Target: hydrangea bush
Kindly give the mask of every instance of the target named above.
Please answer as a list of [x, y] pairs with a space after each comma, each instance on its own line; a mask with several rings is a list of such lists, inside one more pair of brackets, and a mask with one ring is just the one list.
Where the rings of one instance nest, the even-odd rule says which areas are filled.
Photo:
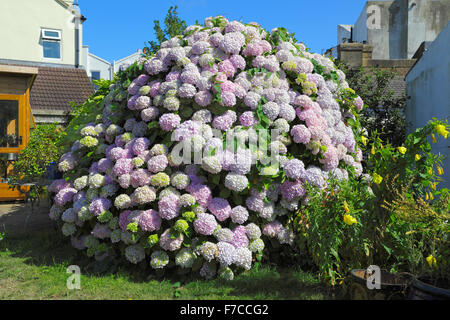
[[[282, 245], [296, 247], [295, 233], [286, 226], [300, 205], [308, 201], [306, 184], [327, 189], [327, 180], [331, 175], [338, 179], [348, 179], [349, 175], [359, 176], [362, 172], [362, 153], [359, 147], [361, 132], [358, 113], [363, 107], [363, 102], [348, 85], [343, 74], [328, 57], [312, 53], [283, 28], [266, 31], [256, 23], [245, 24], [219, 17], [205, 19], [204, 25], [190, 25], [182, 35], [163, 42], [156, 55], [143, 57], [118, 73], [108, 95], [101, 101], [102, 111], [94, 121], [79, 127], [79, 138], [60, 160], [58, 169], [64, 173], [64, 179], [55, 181], [49, 189], [55, 196], [50, 218], [62, 221], [62, 233], [71, 238], [73, 246], [100, 260], [109, 254], [120, 253], [132, 264], [145, 263], [155, 270], [174, 267], [209, 278], [219, 275], [231, 279], [236, 271], [250, 269], [255, 258], [259, 260], [265, 247], [276, 241]], [[225, 132], [232, 130], [246, 141], [251, 132], [276, 129], [277, 135], [266, 135], [263, 142], [277, 157], [269, 164], [263, 161], [265, 155], [248, 147], [246, 142], [233, 143], [231, 149], [225, 146]], [[193, 144], [192, 155], [199, 161], [188, 163], [175, 161], [173, 151], [179, 142], [189, 142]], [[214, 134], [218, 129], [223, 135]]]

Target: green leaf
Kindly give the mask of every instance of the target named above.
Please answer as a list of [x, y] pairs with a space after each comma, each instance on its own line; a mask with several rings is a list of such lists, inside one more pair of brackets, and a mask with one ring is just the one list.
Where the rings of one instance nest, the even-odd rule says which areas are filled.
[[151, 129], [159, 127], [159, 122], [157, 121], [153, 121], [148, 124], [148, 129]]
[[231, 190], [227, 189], [228, 188], [223, 188], [220, 192], [219, 197], [226, 199], [231, 195]]
[[220, 183], [220, 175], [210, 175], [212, 182], [213, 183], [216, 185], [219, 185]]
[[233, 195], [232, 198], [235, 204], [238, 205], [242, 205], [243, 202], [242, 197], [238, 194], [234, 192], [233, 191]]
[[212, 149], [210, 149], [209, 154], [209, 156], [214, 156], [215, 155], [217, 151], [217, 147], [216, 147]]

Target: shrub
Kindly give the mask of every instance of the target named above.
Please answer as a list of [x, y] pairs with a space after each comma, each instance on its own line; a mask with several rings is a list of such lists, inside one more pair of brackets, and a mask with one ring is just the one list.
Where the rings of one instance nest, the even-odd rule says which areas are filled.
[[436, 195], [438, 183], [443, 180], [439, 176], [443, 174], [442, 162], [443, 156], [432, 152], [429, 140], [435, 141], [436, 137], [440, 132], [444, 135], [449, 128], [448, 123], [433, 118], [425, 127], [417, 129], [407, 137], [403, 145], [399, 147], [395, 147], [388, 143], [383, 144], [380, 138], [375, 133], [367, 146], [370, 151], [369, 159], [367, 164], [370, 169], [375, 184], [373, 189], [376, 196], [375, 200], [374, 211], [378, 212], [378, 219], [382, 226], [391, 217], [381, 206], [386, 202], [390, 202], [394, 199], [394, 195], [389, 188], [390, 179], [394, 178], [399, 188], [409, 184], [409, 192], [413, 193], [420, 197], [432, 198]]
[[395, 184], [395, 189], [391, 190], [394, 195], [394, 200], [385, 203], [384, 208], [391, 213], [383, 246], [388, 250], [387, 262], [391, 262], [391, 270], [398, 271], [407, 271], [422, 276], [427, 275], [434, 279], [447, 280], [450, 284], [450, 241], [449, 237], [450, 229], [448, 222], [450, 218], [450, 204], [449, 200], [450, 194], [448, 189], [443, 189], [438, 192], [439, 198], [432, 202], [412, 193], [408, 186], [400, 189]]
[[13, 170], [13, 174], [9, 176], [12, 181], [22, 180], [27, 181], [34, 181], [40, 179], [45, 174], [50, 163], [58, 161], [62, 153], [58, 146], [59, 143], [66, 135], [63, 129], [56, 124], [51, 124], [49, 125], [39, 125], [30, 131], [30, 140], [25, 149], [19, 153], [17, 161], [14, 162]]
[[367, 130], [369, 137], [375, 132], [378, 132], [381, 139], [385, 142], [389, 142], [394, 146], [401, 146], [405, 140], [406, 134], [406, 119], [405, 115], [406, 101], [406, 92], [399, 94], [395, 94], [391, 87], [391, 83], [396, 75], [395, 71], [379, 69], [374, 67], [368, 68], [361, 68], [358, 70], [351, 70], [346, 64], [338, 60], [337, 64], [345, 73], [349, 86], [355, 90], [361, 97], [367, 106], [362, 112], [361, 117], [362, 126]]
[[111, 85], [111, 81], [107, 80], [93, 80], [97, 88], [96, 92], [89, 97], [86, 101], [79, 105], [72, 105], [72, 111], [69, 116], [69, 122], [65, 130], [67, 134], [58, 142], [58, 148], [64, 152], [69, 151], [75, 141], [79, 140], [81, 137], [80, 132], [80, 127], [85, 124], [90, 122], [94, 122], [101, 116], [102, 110], [104, 107], [104, 96], [109, 93], [109, 86]]
[[[88, 99], [86, 116], [71, 124], [72, 149], [61, 157], [58, 168], [64, 173], [64, 179], [55, 182], [51, 188], [55, 195], [55, 205], [51, 211], [51, 217], [63, 223], [62, 232], [71, 238], [74, 246], [101, 260], [106, 254], [119, 253], [132, 263], [145, 263], [158, 271], [178, 267], [210, 277], [217, 273], [231, 277], [230, 271], [248, 270], [254, 257], [260, 259], [260, 253], [274, 241], [283, 247], [295, 247], [295, 236], [288, 223], [290, 216], [307, 198], [306, 182], [322, 189], [326, 187], [329, 173], [340, 180], [362, 173], [362, 153], [359, 148], [361, 128], [358, 114], [364, 103], [348, 85], [342, 72], [327, 58], [310, 52], [282, 27], [268, 32], [256, 24], [244, 24], [217, 17], [205, 19], [205, 27], [197, 25], [186, 28], [183, 35], [164, 41], [155, 56], [144, 57], [118, 73], [107, 94]], [[185, 153], [201, 160], [198, 164], [177, 163], [176, 152], [181, 143], [189, 142], [193, 152]], [[258, 148], [247, 141], [254, 136], [256, 130], [260, 132]], [[231, 129], [236, 135], [229, 144], [225, 132]], [[269, 158], [263, 151], [267, 147], [278, 156]]]
[[294, 229], [298, 234], [298, 239], [300, 250], [306, 250], [319, 270], [319, 276], [333, 285], [343, 280], [349, 270], [356, 268], [365, 268], [370, 265], [373, 254], [373, 231], [374, 225], [371, 219], [371, 215], [368, 209], [374, 196], [369, 186], [369, 182], [366, 176], [362, 179], [356, 179], [350, 175], [348, 180], [337, 180], [333, 178], [329, 179], [328, 187], [322, 190], [310, 185], [307, 187], [309, 198], [308, 202], [301, 207], [293, 218], [292, 222]]
[[383, 144], [375, 131], [370, 140], [364, 136], [361, 137], [362, 144], [369, 150], [369, 158], [367, 162], [370, 174], [356, 180], [352, 174], [347, 180], [330, 179], [327, 188], [320, 189], [313, 186], [307, 186], [308, 201], [303, 203], [289, 221], [296, 232], [300, 250], [308, 252], [323, 279], [334, 285], [344, 278], [351, 269], [358, 268], [364, 269], [373, 264], [386, 268], [394, 272], [403, 271], [413, 272], [419, 275], [430, 274], [435, 278], [448, 279], [450, 274], [448, 263], [449, 252], [448, 225], [449, 211], [449, 193], [447, 189], [438, 190], [438, 186], [443, 169], [440, 165], [444, 156], [432, 153], [430, 144], [427, 139], [436, 140], [436, 135], [447, 136], [449, 127], [447, 122], [432, 119], [424, 128], [419, 128], [407, 137], [403, 145], [395, 148], [389, 143]]

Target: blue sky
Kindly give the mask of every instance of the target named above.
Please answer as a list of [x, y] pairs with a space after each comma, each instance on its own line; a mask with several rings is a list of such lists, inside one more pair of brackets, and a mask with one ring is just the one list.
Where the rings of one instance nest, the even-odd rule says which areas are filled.
[[202, 23], [204, 18], [221, 14], [230, 20], [242, 20], [246, 22], [256, 21], [267, 30], [277, 27], [285, 27], [291, 32], [295, 32], [296, 38], [304, 43], [315, 52], [319, 53], [335, 45], [337, 40], [337, 24], [355, 24], [364, 5], [365, 1], [361, 0], [258, 0], [134, 0], [79, 0], [81, 13], [88, 18], [84, 25], [84, 44], [89, 46], [92, 53], [111, 62], [132, 54], [144, 46], [144, 41], [155, 40], [153, 21], [159, 19], [162, 23], [170, 5], [177, 5], [180, 18], [184, 19], [188, 25], [194, 24], [197, 19]]

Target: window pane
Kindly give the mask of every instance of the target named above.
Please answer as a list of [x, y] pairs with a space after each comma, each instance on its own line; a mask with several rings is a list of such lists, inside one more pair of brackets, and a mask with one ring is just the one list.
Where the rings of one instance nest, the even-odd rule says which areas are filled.
[[44, 55], [45, 58], [55, 58], [59, 59], [61, 57], [60, 52], [60, 43], [56, 41], [43, 41], [43, 45]]
[[100, 72], [98, 71], [92, 71], [91, 74], [91, 79], [94, 80], [100, 80]]
[[59, 33], [55, 31], [44, 31], [44, 35], [48, 37], [59, 38]]
[[18, 124], [19, 119], [18, 116], [19, 110], [18, 101], [12, 100], [0, 100], [0, 147], [18, 147], [18, 133], [19, 135]]

